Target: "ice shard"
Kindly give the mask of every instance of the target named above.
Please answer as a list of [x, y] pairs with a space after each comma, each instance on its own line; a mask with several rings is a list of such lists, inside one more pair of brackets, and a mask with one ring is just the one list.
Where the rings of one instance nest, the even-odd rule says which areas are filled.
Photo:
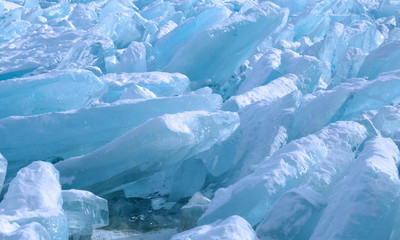
[[[194, 39], [180, 47], [175, 55], [163, 69], [169, 72], [180, 72], [186, 75], [200, 86], [205, 86], [209, 85], [226, 97], [236, 91], [238, 86], [237, 82], [232, 81], [231, 76], [234, 70], [239, 67], [241, 63], [251, 55], [259, 43], [270, 33], [281, 26], [287, 18], [288, 13], [287, 9], [283, 9], [269, 2], [265, 2], [257, 6], [249, 9], [241, 15], [234, 15], [217, 25], [203, 31], [196, 35]], [[231, 59], [232, 54], [237, 57]]]
[[366, 57], [359, 70], [357, 76], [366, 78], [373, 79], [377, 77], [380, 73], [387, 72], [399, 69], [398, 61], [396, 61], [400, 53], [399, 51], [400, 41], [396, 40], [397, 41], [392, 41], [384, 43], [378, 48], [373, 51]]
[[176, 95], [181, 95], [185, 93], [189, 90], [190, 81], [185, 75], [178, 73], [154, 72], [148, 72], [144, 73], [132, 73], [112, 74], [108, 74], [101, 77], [108, 83], [109, 89], [107, 93], [103, 97], [103, 101], [112, 102], [118, 100], [121, 96], [124, 90], [135, 84], [150, 90], [152, 92], [158, 97], [170, 97]]
[[[200, 93], [175, 97], [151, 99], [138, 101], [135, 100], [120, 102], [112, 104], [74, 111], [36, 115], [23, 117], [11, 117], [0, 119], [0, 139], [2, 139], [0, 146], [0, 151], [8, 161], [8, 178], [10, 178], [16, 173], [18, 169], [24, 166], [35, 160], [59, 161], [61, 159], [79, 155], [86, 154], [108, 143], [149, 119], [167, 113], [176, 113], [182, 111], [196, 110], [213, 111], [217, 110], [221, 103], [221, 97], [217, 95], [208, 93]], [[18, 128], [18, 132], [13, 130]]]
[[271, 208], [261, 223], [257, 226], [256, 230], [257, 236], [261, 239], [296, 239], [298, 238], [305, 239], [309, 238], [308, 234], [314, 229], [307, 229], [307, 224], [312, 225], [312, 221], [317, 218], [320, 212], [326, 206], [326, 199], [319, 193], [307, 188], [295, 188], [283, 194]]
[[291, 74], [272, 81], [266, 85], [254, 88], [242, 94], [233, 96], [223, 103], [222, 110], [237, 111], [253, 103], [260, 101], [267, 102], [272, 102], [289, 94], [298, 90], [296, 84], [300, 84], [298, 79], [296, 75]]
[[106, 145], [88, 154], [78, 157], [67, 159], [56, 164], [57, 169], [60, 171], [62, 178], [61, 183], [67, 188], [73, 188], [86, 189], [98, 193], [104, 192], [120, 185], [148, 175], [172, 164], [186, 159], [198, 153], [206, 150], [216, 143], [224, 140], [228, 137], [235, 131], [239, 124], [239, 118], [236, 113], [226, 112], [220, 112], [210, 113], [202, 111], [195, 112], [186, 112], [174, 114], [168, 114], [152, 119], [133, 129]]
[[90, 192], [79, 190], [62, 190], [63, 207], [64, 213], [68, 220], [69, 235], [75, 238], [91, 236], [94, 229], [102, 227], [107, 226], [109, 222], [109, 217], [107, 200], [106, 200], [95, 195]]
[[0, 118], [11, 116], [31, 115], [41, 113], [72, 110], [84, 108], [96, 103], [99, 99], [107, 90], [107, 83], [97, 77], [91, 72], [87, 70], [82, 70], [74, 69], [72, 70], [61, 70], [33, 76], [21, 78], [17, 78], [4, 81], [0, 81]]

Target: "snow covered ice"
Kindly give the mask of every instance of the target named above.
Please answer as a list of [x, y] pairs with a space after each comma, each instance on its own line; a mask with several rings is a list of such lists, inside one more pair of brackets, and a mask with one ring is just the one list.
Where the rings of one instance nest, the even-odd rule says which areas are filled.
[[295, 239], [359, 239], [400, 240], [400, 152], [400, 19], [400, 2], [391, 0], [247, 0], [0, 0], [0, 239], [220, 239]]

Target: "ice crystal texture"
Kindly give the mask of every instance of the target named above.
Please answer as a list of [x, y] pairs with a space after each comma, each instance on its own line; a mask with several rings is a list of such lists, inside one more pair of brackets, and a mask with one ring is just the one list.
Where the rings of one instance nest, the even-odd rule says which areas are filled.
[[127, 239], [218, 240], [325, 239], [400, 240], [400, 152], [400, 27], [400, 1], [390, 0], [118, 0], [0, 0], [0, 239], [50, 239], [54, 240]]

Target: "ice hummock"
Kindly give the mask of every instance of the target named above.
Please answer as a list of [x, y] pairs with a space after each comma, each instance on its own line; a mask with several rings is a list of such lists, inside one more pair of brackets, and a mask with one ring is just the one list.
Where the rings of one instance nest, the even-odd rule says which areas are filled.
[[168, 239], [196, 238], [225, 239], [400, 239], [400, 226], [398, 161], [400, 144], [399, 25], [400, 1], [362, 0], [273, 0], [269, 1], [245, 0], [95, 0], [0, 0], [0, 201], [0, 239], [112, 239], [129, 238]]
[[[327, 238], [331, 239], [350, 238], [375, 239], [389, 239], [392, 231], [391, 223], [393, 225], [398, 203], [399, 189], [399, 183], [398, 170], [396, 166], [398, 163], [399, 151], [397, 147], [391, 139], [376, 137], [366, 143], [363, 150], [348, 170], [346, 177], [338, 181], [327, 194], [327, 206], [316, 226], [310, 239], [316, 239]], [[335, 226], [331, 225], [330, 222], [335, 222]]]
[[[256, 170], [252, 173], [226, 188], [222, 188], [215, 192], [215, 194], [206, 211], [199, 220], [200, 224], [210, 223], [218, 219], [221, 219], [232, 213], [243, 217], [253, 226], [258, 224], [266, 214], [280, 195], [291, 188], [299, 186], [309, 178], [311, 182], [305, 185], [317, 190], [318, 191], [324, 190], [331, 182], [340, 171], [345, 169], [347, 162], [353, 160], [357, 149], [363, 143], [367, 136], [367, 132], [365, 127], [355, 122], [337, 122], [327, 126], [318, 132], [296, 140], [286, 145], [276, 152], [269, 158], [260, 163]], [[314, 174], [320, 178], [313, 183], [315, 179]]]

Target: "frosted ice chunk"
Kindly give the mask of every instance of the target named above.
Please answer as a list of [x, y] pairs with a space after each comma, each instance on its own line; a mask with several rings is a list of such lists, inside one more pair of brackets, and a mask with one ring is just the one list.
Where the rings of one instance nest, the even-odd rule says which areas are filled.
[[340, 60], [344, 58], [344, 55], [348, 48], [359, 48], [363, 52], [369, 52], [380, 46], [384, 40], [382, 33], [378, 30], [375, 24], [365, 20], [361, 20], [356, 22], [350, 26], [345, 26], [339, 23], [334, 23], [331, 27], [324, 40], [320, 43], [316, 44], [307, 51], [318, 51], [317, 56], [323, 61], [331, 63], [333, 70], [340, 70], [339, 65], [341, 64]]
[[340, 23], [333, 23], [329, 28], [328, 32], [326, 34], [325, 38], [318, 42], [305, 49], [306, 50], [302, 53], [314, 56], [324, 61], [330, 62], [333, 69], [337, 68], [337, 63], [347, 46], [343, 36], [344, 34], [345, 25]]
[[349, 79], [356, 77], [359, 70], [367, 54], [362, 51], [361, 49], [357, 48], [348, 48], [343, 55], [335, 71], [334, 76], [332, 80], [331, 86], [336, 86], [343, 82], [345, 82]]
[[205, 211], [207, 209], [207, 205], [210, 201], [209, 199], [203, 196], [200, 192], [196, 192], [190, 199], [187, 204], [182, 207], [180, 211], [180, 215], [179, 228], [180, 231], [184, 231], [193, 228], [197, 226], [197, 222], [198, 220]]
[[277, 43], [277, 47], [280, 49], [285, 50], [291, 50], [296, 51], [300, 48], [301, 44], [300, 42], [290, 42], [285, 40], [281, 40]]
[[185, 206], [189, 207], [190, 206], [202, 205], [206, 205], [211, 201], [200, 193], [202, 192], [196, 192], [189, 200], [187, 204]]
[[97, 66], [105, 73], [104, 61], [104, 57], [112, 54], [114, 47], [113, 42], [107, 38], [95, 32], [87, 32], [80, 30], [69, 28], [53, 28], [47, 25], [43, 26], [36, 26], [31, 28], [29, 33], [20, 38], [14, 39], [11, 48], [9, 42], [0, 43], [0, 80], [9, 79], [15, 77], [20, 77], [37, 69], [39, 73], [45, 72], [58, 67], [59, 69], [72, 68], [77, 68], [91, 66]]
[[171, 20], [167, 22], [167, 23], [160, 27], [155, 37], [154, 41], [156, 42], [158, 41], [177, 27], [178, 27], [178, 24]]
[[385, 106], [380, 109], [372, 119], [372, 121], [375, 127], [381, 132], [382, 136], [389, 137], [393, 139], [394, 140], [400, 140], [400, 112], [399, 105], [395, 105], [397, 106]]
[[70, 1], [62, 0], [58, 3], [48, 7], [43, 10], [43, 15], [46, 19], [50, 21], [52, 20], [56, 20], [60, 19], [65, 18], [69, 15], [72, 9], [71, 7], [71, 3]]
[[0, 151], [8, 161], [8, 179], [15, 175], [18, 169], [26, 165], [35, 160], [48, 159], [59, 159], [86, 154], [102, 146], [149, 119], [167, 113], [175, 113], [183, 111], [191, 111], [195, 110], [214, 111], [219, 108], [222, 100], [219, 95], [207, 93], [209, 94], [195, 94], [176, 97], [161, 98], [144, 100], [127, 100], [109, 105], [100, 106], [76, 111], [44, 114], [24, 117], [11, 117], [0, 119], [0, 138], [2, 142], [0, 146]]
[[369, 21], [361, 20], [344, 29], [343, 37], [349, 47], [357, 47], [366, 52], [370, 52], [375, 49], [379, 47], [384, 41], [384, 37], [381, 32], [377, 28], [376, 24], [374, 24]]
[[[108, 14], [103, 17], [105, 18], [100, 18], [100, 22], [96, 25], [95, 29], [102, 34], [107, 37], [113, 40], [116, 47], [120, 49], [128, 47], [132, 41], [148, 41], [152, 39], [155, 35], [158, 30], [154, 22], [148, 21], [140, 16], [137, 12], [131, 9], [126, 10], [126, 7], [123, 7], [126, 11], [119, 12], [115, 14]], [[116, 1], [111, 1], [108, 3], [114, 2], [122, 6], [121, 4]]]
[[370, 79], [376, 78], [379, 74], [383, 72], [387, 72], [399, 69], [400, 67], [399, 61], [397, 61], [398, 57], [400, 53], [400, 39], [395, 41], [387, 42], [383, 44], [378, 48], [371, 52], [365, 59], [361, 66], [357, 75], [359, 77], [364, 77]]
[[272, 102], [289, 94], [298, 90], [296, 86], [298, 79], [295, 75], [289, 75], [276, 79], [263, 86], [257, 87], [251, 90], [239, 95], [233, 96], [223, 103], [222, 110], [237, 111], [255, 102], [259, 101], [268, 102]]
[[[209, 149], [213, 144], [225, 140], [235, 131], [239, 124], [239, 118], [236, 113], [226, 112], [220, 112], [210, 113], [202, 111], [186, 112], [174, 114], [167, 114], [150, 120], [130, 131], [106, 145], [86, 155], [65, 160], [56, 164], [57, 169], [61, 172], [62, 180], [62, 184], [68, 188], [74, 188], [87, 189], [96, 193], [130, 182], [160, 170], [160, 169], [189, 158], [195, 154]], [[107, 180], [107, 184], [102, 183]]]
[[242, 218], [238, 216], [232, 216], [224, 220], [218, 220], [211, 224], [197, 227], [187, 231], [174, 235], [170, 240], [184, 240], [188, 239], [195, 240], [211, 239], [232, 240], [256, 240], [257, 238], [255, 233], [249, 223], [248, 223]]
[[125, 88], [128, 88], [133, 85], [136, 84], [149, 90], [159, 97], [167, 97], [177, 95], [181, 95], [189, 90], [190, 81], [185, 75], [178, 73], [154, 72], [148, 72], [144, 73], [131, 73], [113, 74], [109, 74], [102, 76], [102, 79], [106, 80], [109, 86], [109, 90], [103, 98], [107, 102], [111, 102], [117, 100], [121, 95]]
[[68, 17], [68, 19], [75, 28], [77, 28], [87, 30], [95, 26], [95, 22], [96, 24], [98, 20], [97, 18], [97, 14], [91, 9], [83, 4], [76, 4], [73, 8], [72, 12], [71, 13]]
[[[210, 85], [217, 91], [222, 94], [227, 98], [237, 90], [239, 82], [231, 78], [233, 73], [254, 51], [259, 43], [270, 33], [286, 23], [288, 13], [288, 9], [282, 9], [270, 2], [264, 2], [259, 5], [251, 8], [242, 14], [234, 14], [224, 21], [213, 27], [206, 29], [195, 36], [195, 38], [180, 47], [174, 51], [174, 56], [168, 64], [162, 70], [172, 72], [180, 72], [186, 75], [200, 87]], [[172, 31], [178, 34], [179, 31]], [[157, 51], [157, 45], [154, 50]]]
[[[327, 126], [315, 134], [295, 140], [286, 145], [274, 153], [271, 157], [264, 160], [253, 173], [241, 179], [237, 182], [227, 188], [221, 188], [215, 192], [215, 194], [204, 215], [200, 218], [199, 223], [203, 224], [215, 221], [217, 219], [221, 219], [232, 214], [236, 214], [245, 218], [250, 224], [255, 225], [260, 222], [277, 198], [286, 191], [300, 185], [305, 177], [311, 174], [322, 165], [328, 162], [335, 169], [335, 159], [341, 159], [338, 164], [351, 160], [355, 157], [356, 151], [366, 138], [367, 134], [365, 127], [355, 122], [337, 122]], [[332, 179], [339, 173], [333, 170], [328, 172], [323, 173], [325, 178]]]
[[345, 177], [340, 180], [330, 191], [328, 198], [328, 204], [319, 221], [310, 239], [337, 239], [350, 238], [373, 239], [388, 239], [392, 231], [390, 225], [394, 221], [392, 211], [397, 206], [396, 202], [399, 196], [400, 182], [396, 165], [399, 160], [399, 152], [397, 147], [392, 140], [379, 137], [375, 137], [366, 143], [362, 152], [350, 168]]
[[90, 192], [79, 190], [63, 190], [62, 193], [63, 205], [63, 209], [68, 220], [69, 235], [74, 237], [78, 239], [81, 236], [88, 236], [92, 235], [93, 229], [103, 227], [108, 225], [109, 221], [108, 204], [106, 200], [95, 195]]
[[147, 71], [146, 50], [146, 46], [142, 43], [134, 41], [130, 43], [130, 44], [122, 56], [122, 58], [119, 65], [117, 69], [117, 73], [128, 72], [145, 72]]
[[[301, 136], [317, 131], [331, 122], [339, 120], [350, 120], [356, 118], [364, 111], [378, 109], [386, 105], [395, 105], [399, 103], [399, 98], [400, 90], [399, 71], [396, 71], [383, 74], [373, 81], [368, 81], [361, 79], [354, 79], [338, 86], [328, 91], [319, 91], [312, 95], [306, 95], [298, 110], [297, 115], [293, 124], [290, 139], [294, 139]], [[318, 118], [314, 117], [318, 115]]]
[[237, 93], [241, 94], [249, 90], [253, 87], [260, 86], [286, 74], [295, 74], [299, 79], [296, 85], [303, 93], [311, 92], [319, 88], [326, 88], [326, 84], [329, 84], [331, 76], [331, 69], [329, 63], [318, 60], [316, 57], [307, 55], [301, 55], [292, 50], [287, 50], [283, 51], [272, 48], [268, 48], [262, 53], [257, 54], [252, 57], [256, 59], [249, 63], [249, 69], [244, 74], [244, 81], [239, 88]]
[[121, 95], [120, 100], [131, 99], [150, 99], [157, 98], [157, 97], [154, 93], [147, 89], [139, 86], [135, 84], [134, 84], [126, 88], [125, 87]]
[[306, 229], [306, 225], [315, 218], [316, 218], [319, 212], [326, 204], [325, 198], [320, 194], [310, 189], [304, 188], [295, 188], [283, 194], [275, 203], [262, 221], [257, 227], [256, 231], [257, 235], [260, 239], [286, 239], [288, 240], [297, 238], [306, 239], [310, 237], [304, 236], [306, 232], [314, 229]]
[[7, 161], [3, 156], [0, 152], [0, 194], [3, 187], [3, 185], [7, 171], [7, 165], [8, 165]]
[[54, 71], [47, 73], [28, 77], [12, 79], [4, 81], [0, 81], [0, 112], [0, 118], [15, 115], [28, 115], [48, 112], [61, 111], [84, 108], [89, 106], [97, 101], [107, 90], [107, 83], [95, 76], [92, 72], [85, 70], [74, 70], [64, 70]]
[[251, 90], [255, 87], [261, 86], [273, 79], [280, 76], [279, 67], [281, 63], [281, 55], [282, 51], [272, 48], [267, 48], [255, 63], [251, 65], [252, 68], [245, 73], [246, 76], [243, 83], [242, 82], [239, 88], [237, 94], [241, 94]]
[[[6, 16], [2, 16], [1, 11], [0, 14], [1, 17], [0, 22], [0, 43], [13, 39], [25, 34], [28, 30], [31, 25], [32, 24], [28, 21], [22, 19], [22, 12], [21, 8], [16, 8], [15, 10], [11, 10], [3, 15], [5, 15]], [[1, 10], [2, 3], [0, 1], [0, 10]], [[13, 46], [12, 44], [11, 47]]]
[[287, 74], [291, 73], [296, 75], [299, 78], [300, 82], [297, 86], [302, 93], [307, 93], [315, 91], [317, 89], [322, 89], [326, 88], [326, 84], [329, 84], [331, 76], [331, 71], [329, 63], [323, 62], [312, 56], [304, 55], [300, 55], [295, 52], [290, 50], [287, 50], [282, 53], [280, 70], [283, 74]]
[[[51, 165], [53, 164], [38, 161], [33, 163], [19, 171], [17, 175], [11, 182], [2, 202], [0, 204], [0, 218], [4, 218], [10, 222], [14, 222], [20, 225], [24, 225], [35, 222], [40, 223], [47, 231], [52, 239], [58, 239], [60, 240], [68, 238], [68, 227], [67, 220], [64, 214], [62, 207], [61, 187], [59, 181], [59, 172]], [[39, 228], [36, 224], [30, 227]]]

